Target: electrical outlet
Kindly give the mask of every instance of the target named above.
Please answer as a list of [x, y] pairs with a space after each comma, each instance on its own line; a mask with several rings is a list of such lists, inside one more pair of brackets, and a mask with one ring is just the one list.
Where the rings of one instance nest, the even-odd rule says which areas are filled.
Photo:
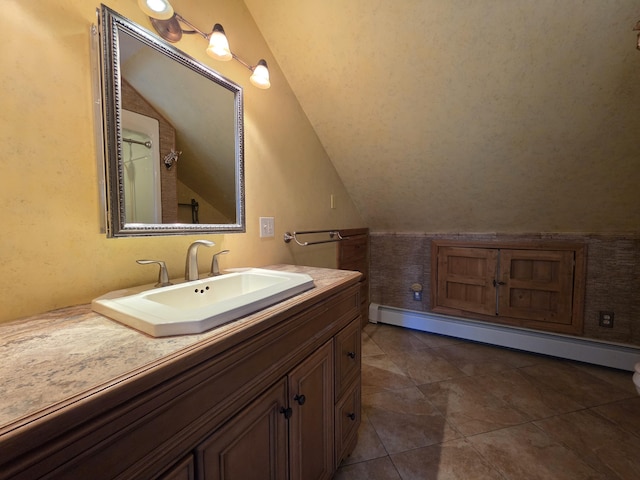
[[259, 217], [260, 231], [260, 238], [266, 238], [275, 236], [274, 217]]
[[614, 312], [608, 311], [600, 311], [599, 314], [599, 325], [602, 327], [609, 328], [613, 328], [614, 320]]

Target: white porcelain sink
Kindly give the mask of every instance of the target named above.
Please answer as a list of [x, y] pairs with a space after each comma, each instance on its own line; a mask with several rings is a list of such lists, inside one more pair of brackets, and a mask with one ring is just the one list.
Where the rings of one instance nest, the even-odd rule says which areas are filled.
[[203, 279], [160, 288], [152, 288], [137, 292], [133, 289], [111, 292], [92, 301], [92, 309], [97, 312], [155, 337], [184, 334], [200, 333], [237, 319], [303, 292], [314, 287], [313, 279], [305, 274], [252, 268]]

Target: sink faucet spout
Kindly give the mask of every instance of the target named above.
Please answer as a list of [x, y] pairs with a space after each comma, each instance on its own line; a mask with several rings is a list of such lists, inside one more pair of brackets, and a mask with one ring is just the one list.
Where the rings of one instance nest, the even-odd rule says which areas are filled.
[[197, 250], [200, 245], [203, 245], [209, 247], [216, 245], [214, 242], [206, 240], [197, 240], [192, 243], [189, 247], [187, 253], [185, 268], [185, 280], [190, 281], [194, 280], [198, 280], [199, 276], [198, 272], [197, 255]]

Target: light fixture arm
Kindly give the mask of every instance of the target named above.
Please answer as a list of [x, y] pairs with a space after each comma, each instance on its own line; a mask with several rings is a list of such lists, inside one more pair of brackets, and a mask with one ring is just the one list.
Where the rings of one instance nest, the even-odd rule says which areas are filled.
[[253, 72], [255, 68], [256, 67], [252, 66], [236, 55], [235, 53], [231, 52], [232, 54], [233, 59], [237, 61], [241, 64], [248, 69]]
[[174, 15], [177, 20], [187, 26], [194, 30], [185, 30], [181, 28], [183, 34], [198, 34], [207, 40], [208, 40], [213, 32], [213, 28], [211, 33], [206, 33], [201, 30], [194, 25], [176, 12]]
[[[203, 31], [172, 9], [168, 2], [164, 2], [166, 14], [161, 17], [155, 16], [149, 16], [152, 25], [158, 34], [164, 39], [172, 43], [178, 42], [182, 37], [183, 34], [197, 34], [202, 36], [206, 40], [210, 42], [207, 53], [214, 58], [224, 61], [234, 59], [246, 68], [252, 72], [250, 80], [253, 85], [262, 89], [270, 88], [269, 72], [267, 64], [265, 60], [261, 59], [256, 65], [252, 66], [230, 50], [223, 28], [220, 24], [215, 24], [211, 32], [207, 33]], [[141, 7], [148, 15], [154, 12], [143, 6], [145, 5], [145, 0], [139, 0]], [[222, 40], [224, 46], [220, 48], [218, 41]], [[183, 29], [182, 25], [186, 26], [192, 30]]]

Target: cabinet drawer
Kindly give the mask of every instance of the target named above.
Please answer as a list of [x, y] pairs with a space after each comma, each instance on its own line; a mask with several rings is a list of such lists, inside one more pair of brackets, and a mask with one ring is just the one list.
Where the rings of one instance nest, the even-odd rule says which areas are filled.
[[360, 318], [353, 321], [335, 336], [335, 390], [336, 400], [340, 398], [348, 385], [358, 376], [360, 371], [361, 357]]
[[336, 461], [336, 468], [341, 462], [354, 448], [357, 437], [357, 433], [361, 420], [361, 390], [360, 377], [358, 377], [348, 388], [341, 400], [336, 404], [335, 429]]

